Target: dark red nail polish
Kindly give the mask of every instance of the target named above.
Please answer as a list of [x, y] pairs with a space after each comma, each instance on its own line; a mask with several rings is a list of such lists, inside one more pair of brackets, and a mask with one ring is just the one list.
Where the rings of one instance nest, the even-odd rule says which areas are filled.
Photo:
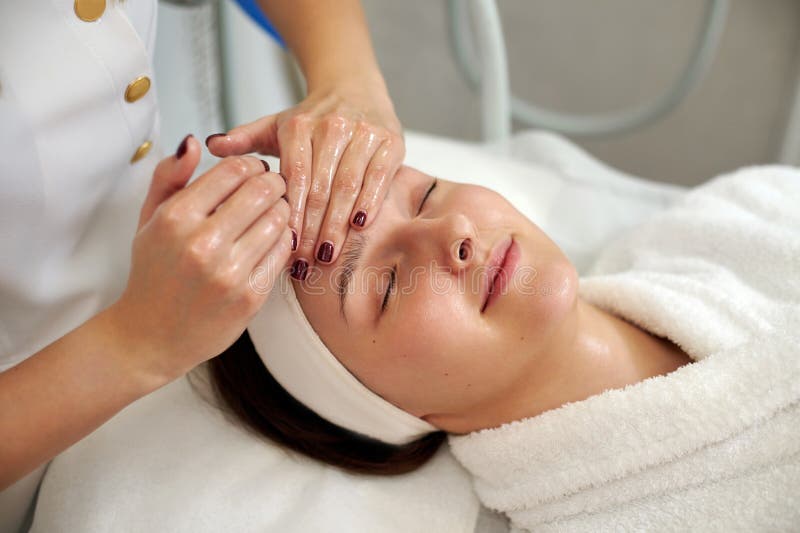
[[211, 140], [217, 137], [224, 137], [228, 135], [224, 133], [217, 133], [208, 136], [205, 141], [206, 146], [208, 147]]
[[305, 260], [301, 259], [297, 259], [292, 265], [290, 273], [292, 277], [300, 281], [305, 280], [307, 274], [308, 264]]
[[317, 259], [323, 262], [330, 262], [333, 255], [334, 248], [333, 244], [329, 241], [323, 242], [318, 251]]
[[270, 172], [270, 167], [267, 161], [263, 160], [261, 160], [265, 170], [265, 172]]
[[292, 237], [291, 240], [291, 248], [294, 252], [297, 248], [297, 235], [295, 231], [291, 230]]
[[183, 139], [175, 153], [177, 159], [181, 159], [186, 153], [188, 148], [188, 139], [193, 136], [190, 134]]
[[360, 210], [356, 214], [353, 219], [353, 222], [356, 226], [363, 227], [365, 223], [366, 219], [366, 214], [365, 212]]

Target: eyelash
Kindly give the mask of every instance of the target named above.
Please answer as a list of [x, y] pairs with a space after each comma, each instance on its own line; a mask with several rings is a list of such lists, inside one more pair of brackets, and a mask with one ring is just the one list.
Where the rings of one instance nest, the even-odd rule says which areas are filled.
[[[396, 265], [391, 272], [391, 276], [389, 286], [385, 294], [381, 307], [381, 313], [385, 310], [388, 304], [389, 297], [394, 287], [396, 280]], [[437, 184], [438, 180], [434, 180], [432, 184], [427, 191], [422, 200], [420, 204], [417, 214], [418, 216], [421, 211], [426, 201], [431, 193], [435, 188]]]
[[396, 279], [396, 268], [393, 268], [391, 272], [391, 277], [389, 287], [386, 292], [383, 300], [381, 308], [381, 313], [385, 310], [388, 304], [388, 300], [391, 292], [392, 292]]

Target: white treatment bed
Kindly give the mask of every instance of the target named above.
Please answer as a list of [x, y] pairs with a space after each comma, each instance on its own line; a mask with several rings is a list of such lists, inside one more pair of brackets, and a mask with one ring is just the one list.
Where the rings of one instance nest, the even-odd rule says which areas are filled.
[[[411, 474], [389, 478], [350, 475], [307, 459], [295, 456], [249, 434], [204, 401], [182, 379], [125, 409], [100, 429], [56, 458], [50, 465], [42, 483], [31, 531], [123, 532], [127, 531], [214, 532], [220, 531], [329, 532], [507, 532], [506, 520], [480, 507], [467, 476], [445, 446], [427, 466]], [[633, 178], [602, 164], [565, 139], [545, 132], [527, 132], [515, 137], [508, 148], [509, 156], [498, 156], [485, 147], [412, 133], [407, 134], [408, 164], [442, 177], [483, 184], [497, 189], [554, 237], [582, 272], [606, 241], [672, 202], [682, 189]]]

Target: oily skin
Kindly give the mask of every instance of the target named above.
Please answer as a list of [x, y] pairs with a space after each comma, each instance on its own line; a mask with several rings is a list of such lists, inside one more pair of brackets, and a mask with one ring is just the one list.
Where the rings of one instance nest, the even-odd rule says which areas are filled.
[[[377, 218], [363, 233], [368, 238], [361, 268], [356, 270], [345, 310], [347, 321], [340, 313], [335, 281], [342, 264], [317, 265], [305, 282], [293, 282], [299, 301], [313, 327], [333, 354], [367, 387], [390, 402], [450, 433], [461, 434], [533, 416], [541, 412], [655, 375], [667, 373], [691, 361], [679, 348], [578, 298], [578, 277], [573, 265], [546, 234], [498, 194], [488, 188], [439, 180], [418, 216], [416, 211], [434, 178], [409, 167], [400, 168]], [[507, 290], [481, 311], [483, 300], [479, 278], [486, 275], [485, 265], [493, 246], [510, 235], [518, 244], [521, 254], [517, 270]], [[380, 309], [390, 278], [388, 271], [397, 264], [396, 288], [381, 316]]]

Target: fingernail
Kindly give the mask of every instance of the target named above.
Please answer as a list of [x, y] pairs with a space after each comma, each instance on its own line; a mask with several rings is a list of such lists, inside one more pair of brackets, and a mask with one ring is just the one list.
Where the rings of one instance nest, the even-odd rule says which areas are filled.
[[294, 252], [297, 248], [297, 235], [296, 233], [293, 229], [291, 232], [292, 236], [291, 241], [291, 248]]
[[184, 138], [177, 149], [175, 154], [177, 159], [181, 159], [186, 153], [188, 148], [188, 139], [193, 136], [190, 134]]
[[366, 214], [364, 211], [360, 210], [355, 215], [353, 219], [353, 222], [356, 226], [363, 227], [365, 223], [366, 219]]
[[305, 260], [301, 259], [297, 259], [293, 264], [291, 268], [290, 275], [294, 278], [301, 281], [305, 280], [307, 274], [308, 264]]
[[323, 242], [318, 251], [317, 258], [321, 261], [326, 262], [330, 262], [333, 254], [334, 248], [333, 244], [329, 241]]
[[266, 172], [270, 172], [270, 167], [267, 161], [263, 160], [261, 160], [262, 163]]
[[228, 135], [224, 133], [217, 133], [208, 136], [205, 141], [206, 146], [208, 147], [211, 140], [217, 137], [225, 137]]

